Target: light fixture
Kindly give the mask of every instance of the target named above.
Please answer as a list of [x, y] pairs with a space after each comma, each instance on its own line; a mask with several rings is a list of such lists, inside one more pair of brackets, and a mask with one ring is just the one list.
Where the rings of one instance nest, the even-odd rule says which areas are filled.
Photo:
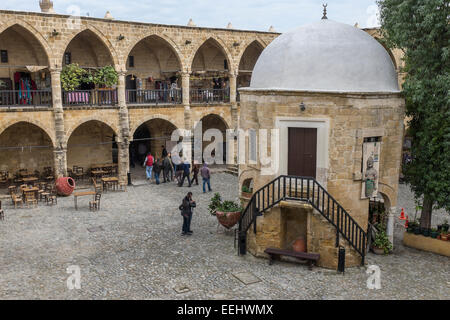
[[235, 47], [239, 46], [241, 44], [238, 42], [234, 42], [233, 45]]
[[125, 37], [125, 36], [121, 35], [123, 34], [120, 34], [117, 39], [120, 41], [126, 38]]
[[300, 105], [300, 110], [303, 111], [307, 110], [306, 109], [306, 107], [304, 103], [302, 101]]
[[185, 43], [185, 45], [188, 45], [192, 43], [191, 40], [186, 40]]
[[56, 29], [54, 29], [51, 34], [53, 38], [54, 37], [55, 37], [59, 35], [59, 32], [56, 31]]

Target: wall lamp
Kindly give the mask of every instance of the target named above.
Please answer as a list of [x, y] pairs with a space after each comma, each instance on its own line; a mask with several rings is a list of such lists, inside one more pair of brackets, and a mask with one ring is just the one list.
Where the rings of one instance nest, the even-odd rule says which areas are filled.
[[126, 38], [125, 37], [125, 36], [121, 35], [123, 34], [120, 34], [117, 39], [120, 41]]
[[55, 37], [59, 35], [59, 32], [56, 31], [56, 29], [54, 29], [51, 34], [52, 37]]
[[239, 46], [241, 44], [238, 42], [234, 42], [233, 45], [235, 47]]
[[307, 110], [306, 109], [306, 107], [304, 103], [302, 101], [300, 105], [300, 110], [303, 111]]
[[185, 43], [185, 45], [188, 45], [192, 43], [192, 41], [190, 40], [186, 40]]

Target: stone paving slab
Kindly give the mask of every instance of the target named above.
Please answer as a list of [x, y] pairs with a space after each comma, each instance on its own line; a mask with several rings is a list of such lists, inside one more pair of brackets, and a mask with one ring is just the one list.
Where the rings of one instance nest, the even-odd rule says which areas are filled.
[[[450, 299], [450, 258], [406, 248], [396, 241], [395, 254], [387, 256], [367, 255], [368, 263], [378, 265], [381, 270], [381, 290], [368, 290], [366, 284], [367, 280], [366, 267], [347, 269], [344, 276], [333, 271], [317, 268], [310, 272], [306, 266], [294, 263], [282, 262], [269, 266], [266, 260], [256, 258], [250, 255], [239, 257], [234, 246], [234, 233], [218, 231], [216, 218], [208, 213], [207, 205], [213, 193], [202, 194], [201, 186], [179, 188], [172, 183], [157, 185], [136, 179], [145, 186], [129, 187], [127, 192], [108, 192], [102, 196], [101, 211], [89, 212], [89, 198], [79, 199], [79, 210], [75, 211], [72, 197], [58, 199], [58, 205], [51, 207], [41, 205], [36, 209], [13, 209], [10, 203], [4, 202], [6, 219], [0, 223], [0, 299], [260, 299]], [[188, 191], [192, 191], [198, 204], [192, 222], [193, 236], [181, 236], [182, 219], [177, 208]], [[213, 176], [212, 183], [213, 190], [220, 192], [225, 199], [238, 200], [237, 178], [228, 174], [218, 173]], [[68, 290], [66, 282], [69, 275], [65, 270], [72, 265], [79, 265], [81, 274], [81, 289]], [[246, 285], [234, 275], [248, 273], [261, 281]], [[408, 206], [412, 201], [411, 195], [402, 184], [399, 202]], [[177, 291], [185, 286], [190, 290]]]

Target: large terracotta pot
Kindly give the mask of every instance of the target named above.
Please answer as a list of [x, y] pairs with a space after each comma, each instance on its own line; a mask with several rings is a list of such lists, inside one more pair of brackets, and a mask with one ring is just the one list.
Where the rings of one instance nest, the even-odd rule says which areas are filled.
[[216, 211], [216, 216], [220, 224], [224, 226], [225, 228], [229, 229], [233, 227], [233, 226], [237, 224], [241, 216], [241, 212], [240, 211], [236, 212], [224, 212]]
[[56, 189], [59, 195], [63, 196], [67, 196], [71, 195], [75, 188], [75, 181], [70, 177], [61, 177], [56, 180]]
[[295, 241], [292, 246], [294, 251], [297, 252], [306, 252], [306, 242], [304, 237], [303, 236], [299, 236]]

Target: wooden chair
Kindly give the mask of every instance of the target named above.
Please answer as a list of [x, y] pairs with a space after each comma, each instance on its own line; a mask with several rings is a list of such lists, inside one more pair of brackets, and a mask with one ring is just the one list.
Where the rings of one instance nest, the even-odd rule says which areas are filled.
[[9, 179], [9, 172], [7, 171], [1, 171], [0, 174], [0, 185], [4, 186], [8, 185]]
[[127, 190], [127, 183], [119, 183], [119, 189], [124, 192], [128, 191]]
[[4, 220], [4, 212], [2, 208], [2, 203], [0, 200], [0, 220]]
[[46, 199], [47, 205], [53, 205], [57, 204], [57, 194], [56, 189], [53, 188], [50, 192], [48, 196], [46, 196]]
[[38, 200], [37, 200], [34, 192], [25, 192], [25, 201], [28, 207], [30, 203], [32, 205], [37, 207], [38, 204]]
[[101, 193], [96, 193], [92, 202], [91, 200], [89, 205], [91, 211], [99, 211], [100, 209], [100, 205]]
[[38, 201], [39, 201], [43, 202], [41, 201], [45, 200], [45, 197], [42, 195], [45, 193], [46, 189], [46, 184], [45, 182], [42, 182], [38, 183], [38, 185], [39, 190], [38, 193]]
[[95, 192], [97, 193], [101, 193], [102, 191], [102, 186], [97, 184], [95, 178], [91, 178], [94, 188]]
[[76, 180], [83, 180], [85, 175], [84, 171], [85, 170], [81, 167], [74, 166], [73, 173], [74, 176]]
[[8, 190], [10, 195], [13, 194], [17, 194], [17, 187], [14, 185], [10, 186], [9, 185]]
[[11, 197], [15, 210], [19, 204], [23, 209], [23, 199], [15, 194], [11, 194]]

